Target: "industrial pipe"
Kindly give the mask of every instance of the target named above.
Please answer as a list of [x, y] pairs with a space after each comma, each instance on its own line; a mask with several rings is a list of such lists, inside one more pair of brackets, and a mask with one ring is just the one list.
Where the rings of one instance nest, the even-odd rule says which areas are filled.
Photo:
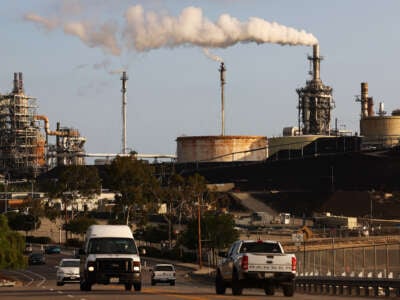
[[65, 131], [53, 131], [49, 130], [49, 120], [47, 116], [41, 115], [35, 115], [34, 118], [36, 120], [40, 120], [44, 121], [45, 125], [45, 127], [44, 128], [47, 135], [62, 136], [69, 136], [69, 133]]

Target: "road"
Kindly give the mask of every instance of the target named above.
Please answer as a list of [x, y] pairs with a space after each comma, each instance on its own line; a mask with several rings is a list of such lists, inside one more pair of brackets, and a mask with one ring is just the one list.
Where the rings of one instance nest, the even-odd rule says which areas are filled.
[[[160, 300], [160, 296], [168, 300], [180, 300], [184, 299], [193, 300], [200, 300], [205, 299], [209, 300], [218, 299], [253, 299], [251, 300], [265, 299], [266, 297], [262, 290], [252, 289], [244, 290], [242, 296], [232, 296], [229, 288], [226, 295], [216, 295], [214, 288], [213, 283], [205, 280], [201, 280], [189, 276], [189, 270], [183, 268], [177, 267], [177, 280], [175, 286], [160, 284], [151, 287], [150, 280], [150, 273], [147, 269], [143, 274], [143, 286], [141, 292], [129, 291], [125, 291], [123, 286], [105, 285], [94, 285], [91, 292], [82, 292], [79, 288], [79, 284], [67, 284], [63, 286], [56, 286], [56, 271], [55, 267], [61, 258], [66, 256], [62, 254], [47, 255], [46, 265], [30, 266], [25, 270], [1, 272], [19, 280], [21, 282], [13, 287], [0, 287], [0, 299], [15, 300], [19, 299], [40, 300], [54, 299], [61, 300], [67, 300], [74, 299], [81, 300], [132, 299], [133, 296], [136, 300]], [[333, 300], [338, 299], [343, 299], [343, 297], [335, 296], [309, 295], [296, 293], [294, 298], [302, 300], [327, 299]], [[281, 299], [286, 297], [278, 290], [273, 298]], [[349, 298], [353, 300], [366, 298], [352, 297]]]

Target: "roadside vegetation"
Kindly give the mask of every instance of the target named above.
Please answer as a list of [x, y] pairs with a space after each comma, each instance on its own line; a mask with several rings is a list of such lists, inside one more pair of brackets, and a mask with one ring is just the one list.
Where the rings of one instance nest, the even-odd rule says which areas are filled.
[[[164, 256], [168, 253], [173, 257], [190, 257], [195, 261], [195, 250], [198, 246], [198, 236], [200, 232], [205, 247], [215, 249], [224, 248], [237, 238], [232, 216], [223, 212], [229, 202], [225, 195], [208, 189], [205, 179], [197, 174], [187, 178], [174, 174], [162, 182], [152, 165], [133, 156], [127, 157], [117, 157], [108, 165], [104, 169], [100, 178], [97, 168], [86, 166], [68, 166], [61, 169], [57, 175], [40, 182], [39, 189], [47, 194], [50, 199], [55, 198], [61, 199], [63, 210], [48, 204], [43, 205], [31, 198], [26, 201], [21, 211], [8, 214], [8, 226], [14, 231], [24, 231], [27, 238], [29, 232], [40, 227], [40, 218], [46, 217], [51, 220], [63, 220], [63, 228], [65, 232], [65, 240], [72, 244], [77, 245], [90, 225], [98, 223], [91, 212], [87, 209], [82, 212], [67, 211], [65, 207], [73, 205], [77, 198], [89, 199], [99, 194], [104, 187], [115, 193], [114, 206], [107, 219], [108, 224], [126, 224], [136, 228], [135, 234], [136, 238], [147, 243], [148, 249], [153, 244], [161, 245], [161, 248], [149, 250]], [[149, 222], [154, 216], [158, 216], [158, 222]], [[79, 235], [80, 239], [72, 238], [71, 234]], [[184, 254], [185, 250], [193, 254]]]
[[8, 225], [8, 221], [5, 215], [0, 215], [0, 269], [10, 269], [21, 268], [26, 266], [26, 261], [23, 255], [23, 252], [25, 248], [25, 241], [24, 237], [15, 231], [11, 230]]

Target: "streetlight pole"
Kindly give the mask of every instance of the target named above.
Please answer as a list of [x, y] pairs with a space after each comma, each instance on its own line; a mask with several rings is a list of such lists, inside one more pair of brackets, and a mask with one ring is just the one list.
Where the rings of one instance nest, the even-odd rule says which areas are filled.
[[202, 267], [202, 252], [201, 235], [201, 211], [200, 200], [200, 196], [198, 199], [198, 253], [199, 265], [199, 269], [203, 268]]

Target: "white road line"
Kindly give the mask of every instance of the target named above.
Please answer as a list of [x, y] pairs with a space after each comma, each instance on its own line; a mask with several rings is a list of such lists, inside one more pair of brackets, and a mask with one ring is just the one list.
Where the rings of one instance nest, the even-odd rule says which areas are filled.
[[36, 286], [38, 287], [43, 285], [47, 280], [46, 277], [42, 276], [42, 275], [29, 270], [24, 271], [27, 272], [36, 276], [40, 278], [41, 280]]
[[34, 282], [34, 278], [26, 274], [21, 271], [12, 271], [8, 270], [7, 272], [12, 273], [14, 273], [27, 278], [30, 280], [25, 286], [29, 286]]

